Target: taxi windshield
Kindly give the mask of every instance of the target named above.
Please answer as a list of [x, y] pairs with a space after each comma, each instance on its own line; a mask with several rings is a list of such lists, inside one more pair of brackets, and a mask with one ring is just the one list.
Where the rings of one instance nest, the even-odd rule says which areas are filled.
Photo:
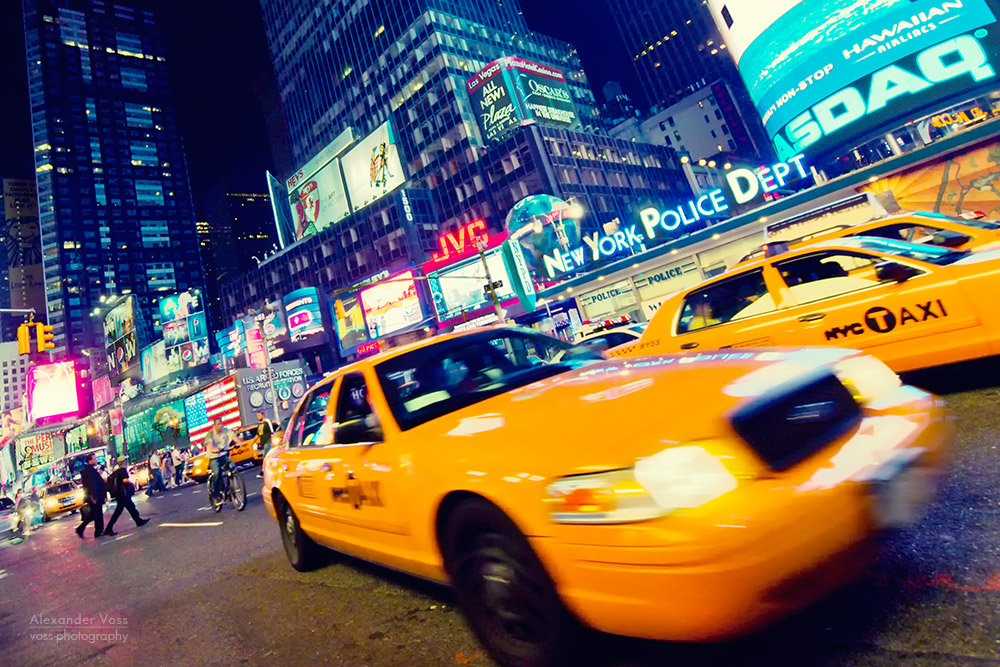
[[853, 244], [865, 249], [939, 265], [946, 265], [951, 264], [969, 255], [969, 251], [954, 250], [937, 246], [911, 243], [872, 237], [856, 237]]
[[377, 365], [375, 371], [393, 414], [401, 429], [405, 430], [499, 394], [604, 359], [600, 353], [592, 349], [574, 345], [546, 336], [525, 331], [490, 331], [441, 341], [391, 358]]
[[47, 493], [51, 495], [64, 493], [72, 491], [76, 488], [74, 484], [70, 483], [65, 483], [61, 484], [55, 485], [48, 487]]

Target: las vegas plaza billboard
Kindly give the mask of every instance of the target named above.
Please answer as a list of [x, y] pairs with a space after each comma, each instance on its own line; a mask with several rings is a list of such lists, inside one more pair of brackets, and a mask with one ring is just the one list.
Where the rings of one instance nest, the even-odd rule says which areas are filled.
[[996, 0], [730, 0], [708, 0], [712, 13], [776, 149], [782, 158], [801, 153], [814, 154], [849, 148], [917, 117], [968, 99], [977, 92], [996, 85], [1000, 58]]

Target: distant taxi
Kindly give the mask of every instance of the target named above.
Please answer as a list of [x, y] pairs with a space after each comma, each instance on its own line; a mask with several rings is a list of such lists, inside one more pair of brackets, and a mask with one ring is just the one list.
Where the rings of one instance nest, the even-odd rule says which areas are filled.
[[[249, 462], [259, 465], [262, 459], [259, 449], [255, 447], [256, 435], [256, 426], [248, 428], [244, 427], [236, 429], [237, 443], [232, 445], [229, 452], [229, 456], [234, 466]], [[186, 477], [198, 483], [202, 483], [207, 480], [209, 473], [209, 459], [206, 451], [189, 458], [186, 464], [184, 473]], [[244, 439], [249, 434], [251, 439]]]
[[859, 348], [870, 352], [899, 372], [1000, 354], [1000, 304], [988, 295], [1000, 294], [1000, 250], [963, 251], [873, 237], [851, 237], [822, 242], [743, 264], [670, 298], [660, 306], [639, 342], [609, 351], [614, 357], [742, 347], [830, 345]]
[[613, 360], [526, 329], [497, 328], [440, 336], [388, 351], [337, 370], [307, 392], [293, 413], [282, 440], [265, 458], [263, 499], [278, 525], [288, 559], [297, 570], [314, 567], [321, 545], [455, 587], [457, 600], [482, 643], [501, 665], [545, 665], [572, 650], [578, 621], [606, 632], [668, 640], [716, 640], [749, 632], [804, 606], [854, 576], [869, 562], [874, 537], [884, 528], [911, 523], [930, 497], [951, 432], [939, 399], [905, 384], [881, 362], [848, 349], [748, 350]]
[[84, 490], [75, 483], [66, 481], [50, 484], [42, 489], [40, 496], [44, 520], [49, 521], [62, 513], [73, 512], [82, 507], [85, 501]]

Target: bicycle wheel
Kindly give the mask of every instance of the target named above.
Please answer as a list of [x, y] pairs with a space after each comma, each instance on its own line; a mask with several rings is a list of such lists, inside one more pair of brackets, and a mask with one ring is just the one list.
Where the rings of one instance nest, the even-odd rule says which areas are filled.
[[[214, 475], [210, 474], [207, 481], [207, 491], [209, 499], [209, 504], [213, 511], [217, 513], [220, 512], [225, 500], [225, 495], [221, 494], [217, 496], [213, 494], [212, 490], [213, 486], [213, 479]], [[223, 477], [223, 483], [225, 480]]]
[[229, 497], [232, 504], [237, 511], [242, 511], [246, 505], [246, 492], [244, 483], [240, 475], [234, 471], [229, 474], [230, 482]]

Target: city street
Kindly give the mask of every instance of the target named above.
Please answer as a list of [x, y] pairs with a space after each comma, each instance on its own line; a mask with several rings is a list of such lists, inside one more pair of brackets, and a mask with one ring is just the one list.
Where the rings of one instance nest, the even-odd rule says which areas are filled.
[[[331, 555], [330, 564], [312, 573], [298, 574], [287, 563], [276, 528], [262, 504], [255, 470], [242, 472], [252, 494], [243, 514], [228, 506], [218, 515], [206, 509], [204, 486], [189, 485], [150, 500], [140, 494], [139, 510], [154, 521], [140, 530], [125, 516], [114, 539], [80, 541], [72, 531], [78, 516], [66, 516], [42, 527], [22, 544], [0, 548], [0, 653], [7, 664], [229, 664], [233, 663], [387, 665], [489, 664], [444, 590], [361, 562]], [[976, 389], [951, 393], [946, 398], [959, 427], [952, 465], [938, 501], [917, 529], [888, 539], [884, 559], [859, 583], [759, 635], [723, 646], [681, 646], [611, 637], [592, 637], [596, 665], [737, 664], [750, 656], [776, 664], [881, 665], [963, 665], [1000, 663], [1000, 430], [996, 421], [1000, 390], [983, 380]], [[58, 641], [37, 635], [58, 633], [79, 617], [93, 619], [94, 626], [70, 627], [70, 633], [112, 635], [92, 642], [78, 636]], [[947, 391], [958, 386], [947, 372], [925, 380]], [[63, 623], [58, 629], [32, 626], [33, 617]], [[988, 363], [981, 376], [996, 370]]]

